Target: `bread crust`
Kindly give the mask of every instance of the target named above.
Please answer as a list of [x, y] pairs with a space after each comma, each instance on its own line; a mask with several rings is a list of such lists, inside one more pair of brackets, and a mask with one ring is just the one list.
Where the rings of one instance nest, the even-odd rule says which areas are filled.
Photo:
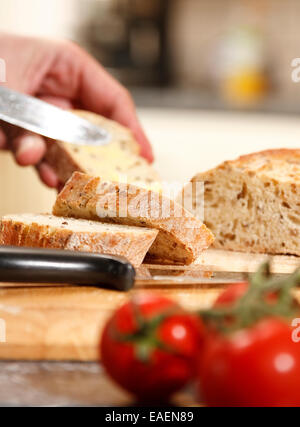
[[2, 218], [0, 225], [0, 245], [22, 246], [38, 248], [46, 248], [72, 250], [82, 252], [91, 252], [124, 256], [136, 267], [139, 267], [143, 261], [147, 252], [157, 235], [156, 230], [145, 229], [143, 233], [126, 232], [118, 231], [119, 232], [104, 230], [101, 232], [74, 231], [69, 228], [41, 224], [36, 220], [29, 224], [24, 223], [21, 215], [19, 220], [12, 219], [7, 216]]
[[[215, 173], [216, 170], [228, 168], [243, 168], [245, 172], [254, 172], [261, 176], [265, 172], [272, 170], [275, 162], [284, 168], [287, 163], [299, 168], [300, 173], [300, 149], [294, 149], [282, 148], [280, 149], [270, 149], [243, 155], [233, 160], [227, 160], [216, 167], [204, 172], [197, 174], [192, 178], [191, 182], [201, 181], [201, 179], [211, 173]], [[277, 180], [278, 176], [275, 171], [273, 178]], [[295, 178], [297, 181], [297, 175], [295, 174]]]
[[[159, 230], [158, 236], [149, 250], [147, 257], [151, 262], [189, 264], [193, 262], [203, 250], [210, 246], [214, 239], [213, 235], [203, 223], [178, 205], [159, 194], [146, 189], [133, 186], [127, 184], [102, 181], [101, 178], [75, 172], [67, 183], [62, 191], [58, 196], [53, 209], [53, 215], [98, 220], [107, 222], [153, 228]], [[169, 211], [166, 215], [162, 213], [163, 206], [169, 206]], [[115, 203], [116, 208], [113, 213], [110, 208]], [[126, 212], [119, 213], [125, 205]], [[141, 206], [145, 208], [141, 213]]]
[[236, 164], [248, 164], [248, 162], [254, 159], [263, 157], [269, 160], [276, 159], [283, 160], [291, 160], [295, 161], [300, 164], [300, 149], [294, 149], [282, 148], [280, 149], [270, 149], [252, 153], [240, 156], [238, 159], [231, 161], [231, 163]]

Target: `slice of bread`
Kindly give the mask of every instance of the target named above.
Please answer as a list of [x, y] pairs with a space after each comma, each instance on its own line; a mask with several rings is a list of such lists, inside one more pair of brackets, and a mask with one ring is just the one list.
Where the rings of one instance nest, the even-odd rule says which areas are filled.
[[72, 250], [76, 251], [91, 252], [124, 256], [136, 267], [141, 264], [149, 248], [158, 234], [156, 230], [118, 225], [112, 225], [86, 220], [78, 220], [67, 218], [60, 218], [49, 215], [19, 214], [21, 215], [8, 215], [3, 217], [0, 223], [0, 245], [7, 245]]
[[[233, 161], [227, 161], [215, 168], [207, 172], [198, 174], [192, 179], [192, 183], [203, 182], [205, 186], [204, 197], [205, 223], [212, 230], [216, 237], [214, 245], [217, 248], [240, 251], [276, 254], [291, 254], [300, 255], [300, 150], [286, 149], [264, 151], [243, 156]], [[195, 209], [202, 201], [194, 199], [192, 213], [197, 214]], [[185, 189], [185, 196], [192, 197]]]
[[107, 180], [122, 181], [126, 180], [131, 183], [137, 183], [144, 186], [155, 186], [160, 180], [159, 176], [152, 166], [150, 166], [146, 160], [139, 156], [140, 149], [130, 130], [111, 120], [105, 118], [94, 113], [80, 110], [74, 110], [72, 112], [89, 121], [107, 130], [111, 136], [111, 142], [105, 146], [81, 146], [58, 141], [52, 141], [47, 138], [47, 151], [45, 157], [45, 161], [54, 169], [60, 180], [64, 184], [71, 176], [74, 171], [79, 171], [98, 176], [100, 175]]
[[169, 264], [191, 264], [203, 250], [210, 246], [214, 239], [212, 234], [203, 223], [177, 204], [163, 196], [159, 193], [142, 188], [122, 183], [111, 183], [99, 178], [76, 172], [73, 175], [57, 198], [53, 211], [53, 215], [81, 218], [152, 228], [159, 230], [159, 234], [149, 250], [147, 257], [148, 261]]

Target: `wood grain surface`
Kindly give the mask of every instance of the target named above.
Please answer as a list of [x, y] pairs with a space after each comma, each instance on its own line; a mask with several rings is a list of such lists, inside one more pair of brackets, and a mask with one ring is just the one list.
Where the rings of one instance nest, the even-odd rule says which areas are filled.
[[[254, 270], [265, 257], [264, 255], [238, 254], [212, 250], [203, 255], [198, 261], [198, 265], [194, 265], [188, 268], [159, 266], [154, 269], [144, 265], [138, 275], [134, 289], [128, 293], [124, 293], [105, 289], [90, 287], [62, 286], [27, 284], [5, 283], [0, 284], [0, 317], [6, 324], [6, 342], [0, 344], [0, 360], [57, 360], [94, 361], [99, 357], [98, 348], [99, 337], [105, 322], [115, 309], [138, 292], [147, 291], [158, 292], [177, 301], [186, 308], [192, 310], [209, 307], [229, 281], [215, 274], [210, 278], [209, 270], [212, 266], [214, 271], [230, 271], [241, 272]], [[299, 263], [300, 258], [283, 256], [271, 257], [274, 273], [286, 273], [294, 270]]]
[[175, 299], [187, 308], [194, 309], [201, 307], [209, 306], [218, 295], [220, 287], [214, 288], [204, 288], [200, 285], [192, 285], [163, 287], [141, 286], [137, 284], [135, 289], [128, 293], [124, 293], [103, 289], [67, 286], [63, 287], [3, 287], [0, 291], [0, 318], [6, 322], [6, 343], [0, 343], [0, 358], [18, 360], [96, 360], [98, 356], [97, 346], [102, 328], [106, 320], [116, 308], [130, 298], [133, 294], [143, 290], [154, 290]]

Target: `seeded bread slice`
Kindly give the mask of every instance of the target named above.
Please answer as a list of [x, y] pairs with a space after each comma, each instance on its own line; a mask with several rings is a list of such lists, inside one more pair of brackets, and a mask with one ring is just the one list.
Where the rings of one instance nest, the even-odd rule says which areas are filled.
[[47, 151], [45, 156], [45, 160], [54, 169], [60, 180], [64, 184], [71, 176], [74, 171], [79, 171], [102, 177], [109, 180], [120, 181], [126, 180], [131, 183], [137, 183], [144, 186], [155, 186], [160, 180], [159, 176], [152, 166], [150, 166], [146, 160], [139, 156], [140, 149], [130, 130], [111, 120], [105, 118], [94, 113], [80, 110], [74, 110], [72, 112], [107, 130], [110, 134], [112, 138], [110, 143], [105, 146], [80, 146], [59, 141], [47, 140]]
[[22, 215], [8, 215], [3, 217], [0, 223], [0, 245], [6, 245], [60, 249], [108, 254], [124, 256], [136, 267], [140, 266], [149, 248], [153, 242], [158, 232], [152, 229], [125, 226], [112, 224], [105, 224], [97, 222], [85, 220], [78, 220], [67, 218], [61, 218], [48, 215], [20, 214]]
[[159, 230], [158, 236], [152, 245], [146, 258], [151, 262], [170, 264], [191, 264], [203, 250], [210, 246], [214, 239], [212, 234], [203, 223], [177, 204], [163, 196], [159, 193], [142, 188], [122, 183], [114, 183], [103, 181], [99, 178], [76, 172], [73, 175], [57, 198], [53, 211], [54, 215], [89, 219], [151, 228]]
[[[193, 178], [192, 182], [204, 182], [205, 186], [204, 197], [205, 223], [212, 230], [216, 237], [214, 245], [217, 248], [249, 252], [258, 252], [274, 254], [291, 254], [300, 255], [300, 150], [286, 149], [264, 151], [243, 156], [233, 161], [227, 161], [207, 172], [198, 174]], [[193, 199], [193, 206], [192, 213], [197, 214], [195, 207], [202, 201]], [[184, 195], [191, 198], [191, 194]]]

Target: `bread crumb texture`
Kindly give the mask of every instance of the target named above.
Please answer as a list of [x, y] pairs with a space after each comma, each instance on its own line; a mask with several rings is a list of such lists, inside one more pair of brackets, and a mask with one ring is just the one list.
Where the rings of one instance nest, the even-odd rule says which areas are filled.
[[[207, 172], [198, 174], [193, 178], [191, 182], [204, 182], [204, 206], [205, 224], [211, 229], [215, 236], [214, 247], [224, 249], [240, 251], [268, 253], [273, 254], [289, 254], [300, 255], [300, 150], [290, 149], [279, 149], [277, 150], [268, 150], [243, 156], [233, 161], [227, 161]], [[186, 198], [192, 198], [192, 212], [197, 216], [197, 207], [201, 201], [193, 198], [193, 194], [185, 194]]]

